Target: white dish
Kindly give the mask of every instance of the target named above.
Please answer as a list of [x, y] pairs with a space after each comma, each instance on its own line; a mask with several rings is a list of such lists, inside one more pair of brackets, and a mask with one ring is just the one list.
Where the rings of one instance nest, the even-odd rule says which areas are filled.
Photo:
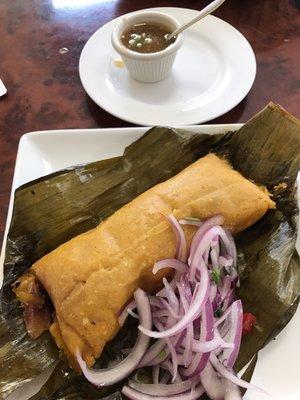
[[[252, 48], [242, 34], [229, 24], [219, 18], [209, 15], [186, 31], [183, 45], [178, 53], [170, 76], [161, 82], [147, 84], [135, 81], [129, 75], [125, 67], [119, 69], [114, 61], [118, 56], [113, 49], [110, 41], [111, 33], [121, 17], [109, 22], [93, 34], [84, 47], [81, 54], [79, 65], [79, 74], [84, 88], [90, 97], [103, 109], [124, 120], [141, 125], [187, 125], [205, 122], [222, 115], [237, 105], [247, 94], [252, 86], [256, 73], [256, 62]], [[155, 8], [150, 10], [163, 12], [175, 17], [180, 23], [184, 23], [191, 19], [198, 13], [195, 9], [167, 8]]]
[[[136, 128], [95, 129], [91, 130], [63, 130], [36, 132], [26, 134], [21, 139], [19, 146], [13, 183], [12, 193], [7, 224], [8, 230], [12, 208], [13, 191], [19, 186], [29, 181], [66, 167], [80, 163], [89, 162], [120, 155], [126, 146], [142, 135], [148, 128]], [[269, 400], [300, 400], [300, 372], [299, 368], [300, 350], [299, 342], [300, 322], [300, 307], [296, 313], [292, 320], [276, 339], [260, 352], [258, 362], [253, 377], [252, 382], [270, 393]], [[195, 132], [214, 133], [222, 133], [240, 128], [240, 124], [232, 125], [204, 125], [187, 128]], [[34, 393], [31, 384], [10, 396], [8, 400], [26, 400]], [[248, 391], [243, 400], [267, 400], [266, 396], [256, 392]], [[35, 388], [39, 387], [43, 382], [35, 382]], [[2, 274], [2, 261], [1, 263], [0, 278]], [[3, 248], [1, 257], [3, 261]]]

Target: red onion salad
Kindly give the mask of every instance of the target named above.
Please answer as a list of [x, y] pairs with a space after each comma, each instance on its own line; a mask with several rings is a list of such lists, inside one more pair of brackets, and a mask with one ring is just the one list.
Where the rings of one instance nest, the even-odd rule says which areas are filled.
[[[174, 270], [173, 280], [163, 279], [164, 288], [155, 295], [149, 295], [139, 288], [135, 293], [133, 301], [124, 309], [119, 318], [120, 327], [129, 315], [139, 319], [139, 334], [135, 346], [126, 358], [114, 367], [100, 370], [88, 368], [78, 352], [77, 359], [84, 375], [92, 384], [99, 386], [107, 386], [122, 380], [130, 375], [133, 371], [143, 367], [153, 367], [153, 383], [142, 383], [135, 380], [129, 380], [128, 385], [123, 387], [122, 393], [129, 399], [144, 400], [197, 400], [205, 393], [213, 400], [232, 400], [241, 399], [239, 388], [262, 390], [237, 377], [233, 367], [238, 355], [242, 336], [243, 310], [241, 301], [234, 298], [234, 289], [239, 283], [236, 266], [237, 260], [235, 244], [232, 235], [221, 226], [223, 222], [222, 216], [216, 216], [208, 219], [202, 223], [195, 219], [176, 220], [173, 215], [168, 217], [177, 239], [177, 244], [175, 258], [160, 261], [155, 264], [153, 270], [154, 275], [163, 268], [170, 268]], [[184, 224], [198, 226], [189, 250], [182, 226]], [[132, 310], [137, 309], [137, 314]]]

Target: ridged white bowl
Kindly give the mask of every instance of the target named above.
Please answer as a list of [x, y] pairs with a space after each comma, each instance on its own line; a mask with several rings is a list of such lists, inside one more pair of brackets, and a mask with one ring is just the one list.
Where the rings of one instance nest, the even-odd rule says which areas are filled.
[[122, 44], [121, 39], [122, 34], [132, 25], [143, 22], [154, 23], [164, 25], [172, 31], [176, 29], [180, 26], [179, 22], [174, 18], [166, 14], [158, 12], [144, 11], [134, 13], [128, 16], [123, 17], [113, 30], [111, 40], [114, 48], [122, 58], [130, 74], [135, 80], [147, 83], [156, 82], [165, 79], [170, 72], [177, 53], [183, 42], [183, 35], [179, 34], [174, 43], [170, 45], [165, 49], [161, 51], [153, 53], [139, 53], [131, 50]]

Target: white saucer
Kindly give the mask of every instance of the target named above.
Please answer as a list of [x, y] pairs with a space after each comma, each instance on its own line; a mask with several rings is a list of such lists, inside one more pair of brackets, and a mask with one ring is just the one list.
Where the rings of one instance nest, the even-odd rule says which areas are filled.
[[[112, 48], [110, 40], [111, 32], [120, 17], [106, 24], [93, 34], [84, 47], [81, 54], [79, 65], [80, 78], [84, 88], [90, 97], [102, 108], [112, 114], [124, 120], [140, 125], [148, 126], [159, 125], [184, 125], [200, 123], [213, 119], [227, 112], [237, 105], [247, 94], [252, 86], [256, 72], [256, 63], [253, 50], [243, 35], [229, 24], [214, 16], [208, 16], [186, 31], [183, 47], [179, 51], [170, 76], [162, 82], [147, 84], [138, 82], [130, 78], [126, 69], [117, 67], [114, 61], [118, 56]], [[179, 8], [153, 8], [173, 16], [183, 23], [193, 18], [199, 11]]]

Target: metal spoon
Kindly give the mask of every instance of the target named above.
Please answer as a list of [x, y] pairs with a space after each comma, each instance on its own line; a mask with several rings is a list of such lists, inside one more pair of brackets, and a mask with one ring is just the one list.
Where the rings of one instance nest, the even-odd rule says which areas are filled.
[[207, 6], [202, 10], [200, 12], [197, 16], [190, 21], [180, 27], [167, 36], [166, 40], [168, 41], [179, 34], [180, 33], [203, 18], [209, 14], [210, 14], [215, 11], [218, 7], [220, 7], [225, 0], [215, 0]]

